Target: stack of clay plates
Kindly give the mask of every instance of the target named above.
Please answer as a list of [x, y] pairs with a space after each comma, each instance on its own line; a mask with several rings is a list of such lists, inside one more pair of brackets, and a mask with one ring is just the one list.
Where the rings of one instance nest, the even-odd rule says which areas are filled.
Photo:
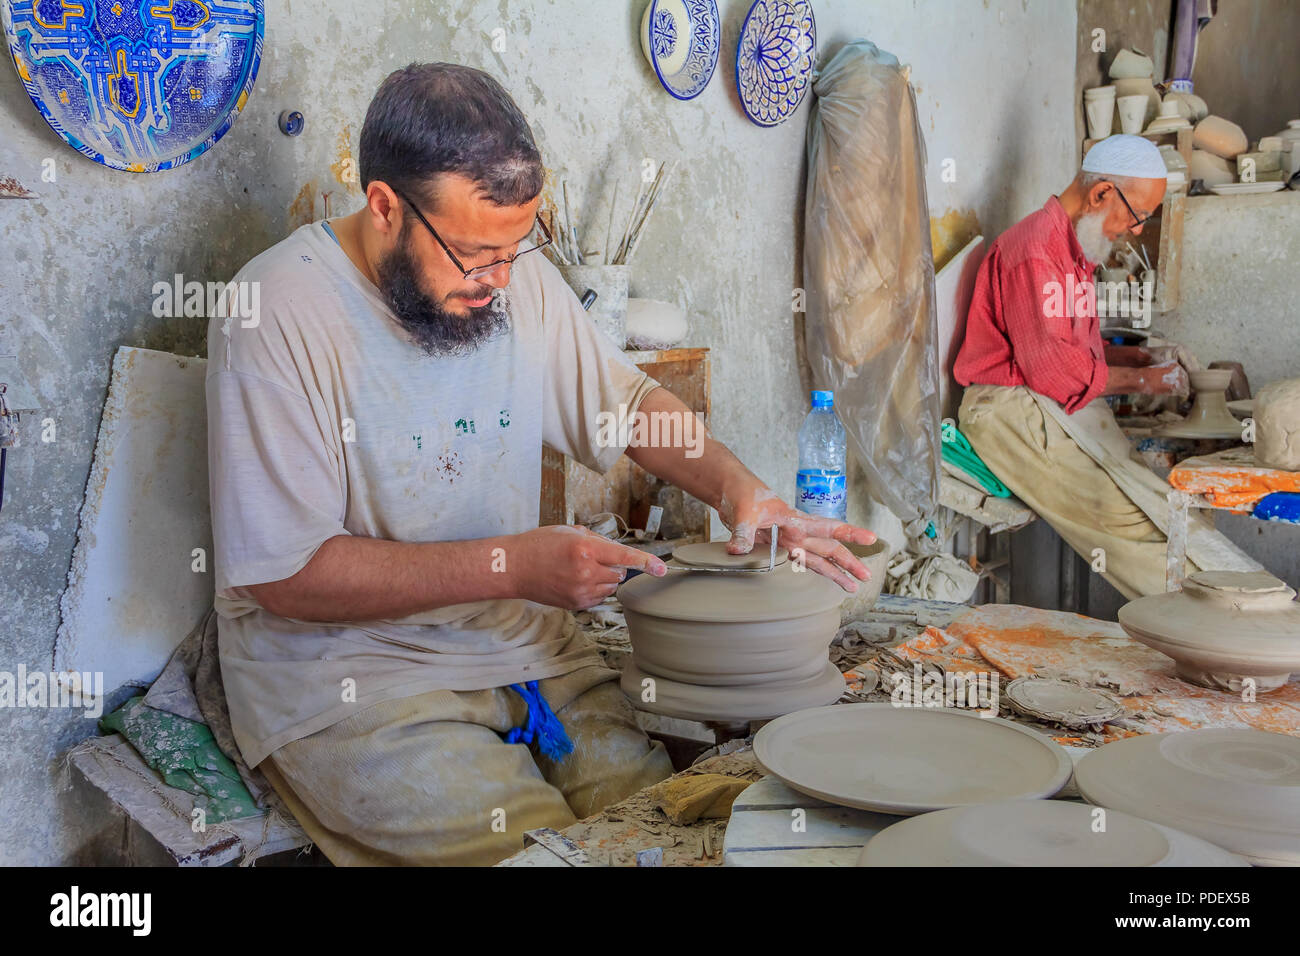
[[910, 815], [957, 806], [1004, 800], [1046, 798], [1060, 791], [1071, 775], [1071, 760], [1063, 748], [1045, 736], [1007, 720], [956, 709], [897, 707], [887, 702], [820, 707], [789, 714], [763, 726], [754, 739], [754, 751], [760, 765], [795, 790], [840, 805], [893, 814]]
[[1168, 734], [1143, 735], [1110, 743], [1083, 757], [1074, 774], [1082, 796], [1091, 803], [1134, 815], [1193, 834], [1260, 865], [1300, 865], [1300, 738], [1250, 729], [1204, 729]]
[[1197, 837], [1114, 810], [1104, 810], [1078, 803], [1053, 800], [1009, 801], [948, 809], [911, 818], [882, 830], [867, 843], [858, 859], [858, 866], [966, 866], [1087, 867], [1140, 866], [1145, 867], [1246, 866], [1245, 860]]

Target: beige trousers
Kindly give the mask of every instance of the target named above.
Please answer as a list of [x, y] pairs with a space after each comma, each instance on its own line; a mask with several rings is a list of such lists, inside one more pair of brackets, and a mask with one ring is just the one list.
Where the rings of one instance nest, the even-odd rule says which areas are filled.
[[[1052, 526], [1065, 541], [1090, 564], [1095, 561], [1094, 549], [1101, 548], [1106, 566], [1101, 575], [1128, 599], [1166, 592], [1166, 536], [1121, 489], [1108, 473], [1077, 445], [1054, 419], [1046, 415], [1028, 389], [978, 385], [967, 387], [959, 412], [960, 428], [982, 460], [1009, 489]], [[1199, 569], [1189, 560], [1188, 574]]]
[[524, 723], [527, 705], [508, 687], [468, 692], [436, 691], [374, 705], [343, 721], [276, 750], [260, 767], [311, 838], [335, 865], [491, 865], [522, 849], [522, 832], [537, 827], [562, 828], [672, 774], [672, 767], [661, 742], [649, 742], [616, 682], [617, 673], [603, 666], [587, 666], [567, 675], [540, 681], [538, 688], [559, 717], [576, 749], [558, 764], [526, 745], [504, 743], [501, 734]]

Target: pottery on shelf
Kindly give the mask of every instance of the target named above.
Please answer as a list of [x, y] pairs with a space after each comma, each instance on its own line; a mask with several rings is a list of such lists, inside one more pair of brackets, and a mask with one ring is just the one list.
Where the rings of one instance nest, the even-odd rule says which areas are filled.
[[1145, 116], [1147, 104], [1147, 98], [1140, 94], [1133, 95], [1119, 96], [1116, 101], [1122, 132], [1131, 135], [1140, 134], [1145, 124]]
[[1116, 88], [1117, 97], [1140, 95], [1146, 97], [1146, 104], [1142, 122], [1144, 126], [1155, 118], [1159, 113], [1161, 102], [1160, 94], [1149, 78], [1132, 78], [1130, 79], [1117, 79], [1113, 81]]
[[1173, 101], [1178, 105], [1179, 114], [1188, 119], [1194, 124], [1205, 118], [1208, 114], [1208, 106], [1202, 98], [1192, 93], [1172, 91], [1165, 95], [1164, 99]]
[[866, 703], [814, 708], [786, 715], [762, 727], [754, 738], [754, 754], [761, 767], [797, 791], [840, 805], [899, 815], [911, 815], [951, 807], [1010, 799], [1030, 800], [1055, 795], [1069, 780], [1072, 765], [1066, 750], [1047, 736], [1009, 720], [951, 708]]
[[682, 341], [688, 333], [689, 327], [685, 311], [673, 304], [647, 298], [629, 297], [627, 304], [626, 327], [626, 344], [629, 349], [650, 350], [670, 348]]
[[1200, 439], [1242, 439], [1242, 426], [1227, 407], [1225, 393], [1232, 380], [1232, 369], [1205, 369], [1187, 373], [1194, 393], [1193, 405], [1184, 421], [1162, 427], [1155, 433], [1161, 436]]
[[698, 96], [711, 81], [720, 53], [720, 23], [715, 0], [650, 0], [641, 19], [640, 36], [642, 50], [664, 89], [677, 99], [687, 100]]
[[1119, 623], [1132, 638], [1174, 659], [1177, 676], [1194, 684], [1239, 693], [1248, 688], [1261, 694], [1284, 685], [1294, 670], [1300, 670], [1300, 604], [1295, 603], [1296, 591], [1267, 572], [1199, 571], [1187, 578], [1181, 591], [1143, 597], [1125, 604], [1118, 612]]
[[1231, 160], [1248, 148], [1248, 141], [1244, 131], [1240, 126], [1222, 117], [1210, 115], [1198, 122], [1195, 127], [1193, 135], [1193, 147], [1207, 151], [1224, 159]]
[[890, 545], [882, 539], [878, 539], [871, 545], [846, 544], [847, 549], [864, 564], [870, 575], [868, 582], [858, 581], [858, 590], [844, 597], [841, 603], [841, 622], [859, 619], [874, 606], [879, 597], [885, 582], [890, 555]]
[[1103, 139], [1111, 135], [1113, 126], [1116, 92], [1114, 85], [1110, 85], [1084, 90], [1084, 101], [1089, 137], [1094, 140]]
[[1290, 379], [1268, 384], [1255, 395], [1253, 411], [1256, 431], [1254, 448], [1256, 461], [1260, 466], [1288, 471], [1300, 471], [1300, 379]]
[[1059, 800], [1001, 801], [949, 809], [913, 817], [883, 829], [869, 840], [859, 857], [857, 866], [876, 867], [911, 866], [1124, 867], [1245, 867], [1247, 861], [1198, 837], [1115, 810], [1106, 810], [1104, 828], [1098, 828], [1095, 807]]
[[1214, 154], [1204, 150], [1193, 148], [1188, 173], [1189, 180], [1201, 180], [1207, 188], [1234, 182], [1235, 176], [1231, 166], [1228, 161]]
[[1163, 734], [1144, 734], [1108, 743], [1083, 757], [1075, 771], [1075, 781], [1084, 799], [1098, 806], [1130, 814], [1192, 834], [1260, 865], [1300, 865], [1300, 737], [1251, 729], [1206, 729]]
[[[842, 589], [825, 577], [784, 558], [773, 572], [742, 569], [767, 566], [768, 551], [759, 545], [751, 555], [727, 555], [723, 541], [678, 548], [665, 578], [641, 574], [620, 586], [617, 595], [624, 608], [632, 649], [631, 667], [624, 669], [621, 685], [625, 693], [642, 709], [700, 720], [737, 720], [764, 719], [836, 700], [844, 691], [844, 679], [829, 660], [829, 646], [839, 626]], [[690, 569], [690, 563], [705, 568], [729, 564], [737, 570], [732, 573]], [[649, 696], [644, 680], [653, 680]]]
[[1159, 115], [1149, 124], [1145, 132], [1149, 134], [1161, 134], [1175, 132], [1181, 129], [1190, 129], [1192, 125], [1188, 120], [1179, 114], [1178, 106], [1176, 102], [1166, 100], [1161, 102]]
[[1152, 59], [1141, 51], [1134, 48], [1120, 49], [1108, 69], [1108, 74], [1111, 79], [1151, 78], [1154, 71], [1154, 65]]

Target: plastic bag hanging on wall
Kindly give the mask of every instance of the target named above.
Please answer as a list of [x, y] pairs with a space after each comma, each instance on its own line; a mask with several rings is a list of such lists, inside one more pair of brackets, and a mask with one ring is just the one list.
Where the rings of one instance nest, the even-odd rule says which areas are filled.
[[909, 534], [919, 538], [937, 510], [940, 460], [939, 383], [933, 265], [924, 174], [925, 150], [908, 76], [895, 58], [864, 39], [845, 46], [819, 74], [809, 124], [804, 253], [806, 304], [805, 338], [815, 388], [831, 388], [852, 449], [867, 475], [870, 493], [902, 520]]

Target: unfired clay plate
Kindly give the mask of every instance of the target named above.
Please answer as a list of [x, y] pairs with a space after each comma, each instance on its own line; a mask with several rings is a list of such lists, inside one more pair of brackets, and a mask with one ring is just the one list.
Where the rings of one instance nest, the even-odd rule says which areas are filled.
[[1203, 729], [1166, 734], [1148, 734], [1109, 743], [1082, 758], [1075, 772], [1076, 785], [1086, 800], [1191, 833], [1262, 865], [1300, 865], [1300, 738], [1250, 729]]
[[1044, 736], [1006, 720], [965, 711], [900, 707], [887, 703], [833, 705], [789, 714], [764, 726], [754, 738], [754, 751], [761, 766], [796, 790], [841, 805], [888, 813], [908, 815], [956, 806], [1004, 800], [1048, 797], [1059, 791], [1071, 777], [1071, 761], [1065, 749]]
[[[682, 564], [696, 567], [715, 568], [729, 568], [741, 570], [767, 569], [769, 561], [769, 545], [756, 545], [753, 551], [747, 554], [731, 554], [726, 551], [726, 542], [716, 541], [689, 544], [678, 547], [672, 553], [673, 559]], [[777, 546], [775, 566], [780, 566], [786, 562], [788, 555], [787, 550]]]
[[1115, 719], [1123, 713], [1123, 708], [1113, 696], [1103, 691], [1062, 680], [1032, 677], [1023, 677], [1010, 681], [1002, 695], [1016, 711], [1031, 718], [1053, 722], [1076, 729], [1083, 729]]
[[1020, 800], [961, 807], [920, 815], [886, 828], [869, 840], [858, 859], [858, 866], [961, 866], [1094, 867], [1247, 866], [1245, 860], [1197, 837], [1114, 810], [1099, 811], [1094, 806], [1058, 800]]

